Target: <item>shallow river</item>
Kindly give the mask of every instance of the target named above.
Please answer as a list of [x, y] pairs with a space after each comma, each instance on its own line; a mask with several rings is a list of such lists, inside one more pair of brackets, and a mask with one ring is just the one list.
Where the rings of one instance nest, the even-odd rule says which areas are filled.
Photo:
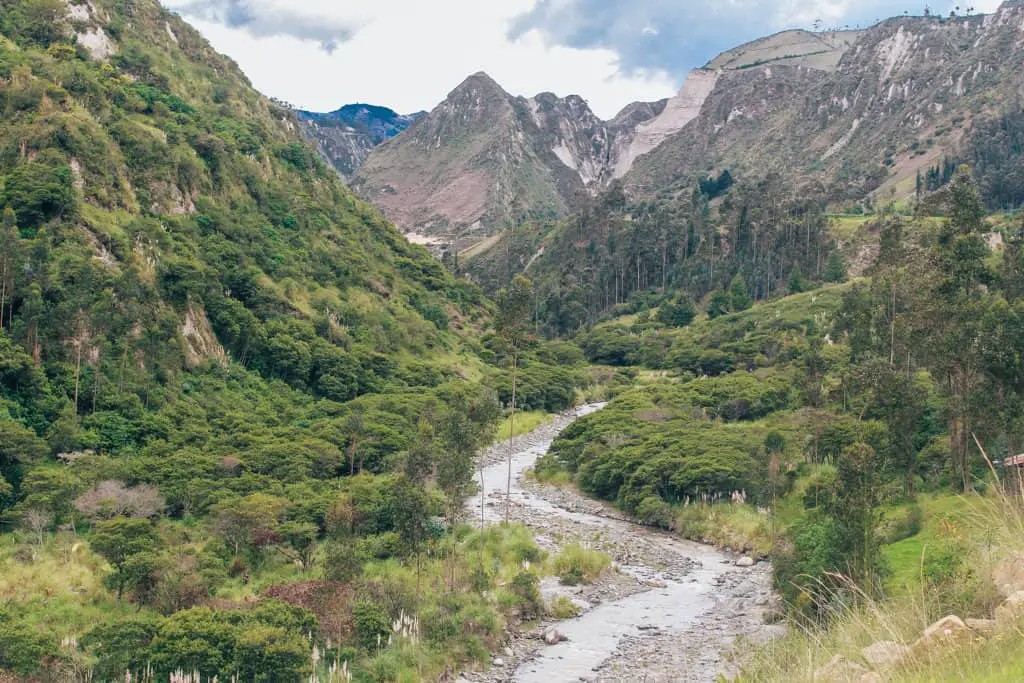
[[[656, 545], [662, 553], [656, 567], [639, 561], [619, 566], [619, 570], [654, 588], [616, 600], [606, 601], [578, 617], [554, 624], [569, 640], [543, 648], [516, 668], [510, 679], [522, 683], [553, 683], [582, 680], [713, 680], [719, 665], [718, 657], [738, 633], [750, 628], [750, 618], [743, 618], [745, 610], [759, 610], [754, 601], [765, 602], [764, 570], [739, 579], [751, 585], [744, 590], [728, 592], [737, 585], [735, 558], [713, 548], [685, 541], [624, 520], [569, 510], [523, 488], [523, 477], [554, 440], [553, 429], [546, 434], [518, 447], [513, 454], [511, 495], [516, 521], [551, 520], [562, 530], [568, 528], [576, 532], [579, 539], [592, 538], [597, 534], [622, 539], [626, 546]], [[484, 499], [483, 517], [489, 524], [504, 520], [504, 496], [508, 474], [507, 461], [485, 467], [483, 474]], [[650, 676], [631, 669], [629, 648], [623, 651], [623, 642], [646, 633], [657, 635], [672, 652], [662, 653], [664, 661], [656, 662]], [[715, 622], [722, 647], [708, 647], [707, 634], [700, 634], [704, 624]], [[576, 417], [601, 409], [602, 404], [577, 408]], [[671, 642], [688, 643], [696, 639], [702, 641], [689, 652]], [[658, 659], [657, 645], [644, 654], [645, 660]], [[480, 497], [473, 504], [475, 518], [481, 518]], [[607, 669], [612, 661], [621, 675]], [[733, 629], [726, 623], [731, 616], [737, 624]], [[724, 574], [731, 574], [735, 580], [726, 582]], [[744, 605], [744, 596], [750, 599], [750, 605]]]

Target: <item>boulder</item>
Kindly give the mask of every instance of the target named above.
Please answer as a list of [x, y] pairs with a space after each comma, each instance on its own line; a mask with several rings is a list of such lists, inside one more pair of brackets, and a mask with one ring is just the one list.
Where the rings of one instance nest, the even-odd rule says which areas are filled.
[[904, 644], [893, 641], [879, 641], [862, 649], [861, 654], [865, 661], [874, 668], [880, 668], [893, 666], [899, 663], [906, 657], [909, 652], [910, 648]]
[[992, 619], [980, 619], [968, 618], [964, 620], [968, 627], [974, 631], [987, 635], [991, 634], [996, 630], [997, 622]]
[[737, 560], [734, 564], [738, 567], [752, 567], [755, 563], [754, 559], [748, 556], [744, 556]]
[[955, 642], [970, 636], [970, 630], [962, 619], [954, 615], [949, 615], [935, 622], [925, 630], [922, 636], [914, 645], [915, 650], [930, 647], [937, 644], [947, 642]]
[[1017, 551], [1004, 558], [998, 563], [993, 571], [993, 582], [1004, 597], [1008, 597], [1019, 591], [1024, 590], [1024, 552]]
[[561, 633], [557, 628], [551, 627], [544, 632], [543, 640], [548, 645], [555, 645], [561, 642], [568, 640], [567, 636]]
[[862, 677], [869, 672], [865, 667], [840, 655], [835, 655], [828, 663], [814, 672], [813, 680], [817, 683], [850, 683], [859, 682]]

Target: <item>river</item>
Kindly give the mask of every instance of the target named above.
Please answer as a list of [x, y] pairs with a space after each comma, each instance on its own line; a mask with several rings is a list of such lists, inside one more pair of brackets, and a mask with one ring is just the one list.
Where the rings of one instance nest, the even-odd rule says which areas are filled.
[[[764, 626], [764, 613], [772, 602], [769, 566], [736, 567], [737, 556], [630, 522], [610, 508], [580, 496], [571, 490], [539, 485], [526, 475], [562, 429], [579, 417], [600, 410], [602, 403], [580, 407], [513, 441], [511, 501], [513, 520], [533, 528], [538, 545], [552, 551], [572, 541], [595, 547], [614, 556], [617, 572], [602, 585], [587, 590], [560, 586], [550, 579], [541, 586], [545, 599], [565, 594], [584, 610], [577, 618], [544, 624], [558, 629], [568, 640], [549, 647], [537, 642], [535, 634], [516, 643], [488, 674], [468, 675], [470, 680], [527, 683], [557, 683], [573, 681], [712, 681], [730, 666], [730, 651], [739, 636], [760, 642], [774, 630]], [[504, 521], [508, 442], [492, 447], [483, 457], [483, 495], [470, 503], [475, 518], [489, 524]]]

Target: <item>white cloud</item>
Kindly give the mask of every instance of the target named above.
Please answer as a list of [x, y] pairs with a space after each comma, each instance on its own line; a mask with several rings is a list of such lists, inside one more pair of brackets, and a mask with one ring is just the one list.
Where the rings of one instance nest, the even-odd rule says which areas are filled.
[[[688, 70], [714, 57], [717, 52], [785, 27], [810, 26], [820, 19], [824, 27], [868, 23], [907, 8], [891, 0], [554, 0], [198, 0], [163, 0], [168, 7], [182, 11], [219, 49], [237, 60], [259, 90], [307, 109], [323, 111], [356, 101], [393, 107], [403, 113], [432, 108], [469, 74], [484, 70], [512, 94], [530, 96], [542, 91], [584, 96], [598, 115], [608, 119], [629, 102], [655, 100], [673, 95]], [[989, 12], [997, 8], [1001, 0], [977, 0], [976, 11]], [[935, 0], [933, 10], [947, 13], [956, 0]]]
[[[484, 70], [512, 94], [530, 96], [542, 91], [583, 95], [598, 115], [609, 118], [629, 101], [655, 100], [672, 95], [679, 85], [667, 71], [653, 70], [622, 74], [617, 53], [607, 48], [574, 48], [548, 44], [537, 31], [527, 31], [514, 40], [507, 36], [511, 19], [532, 8], [533, 0], [440, 0], [433, 2], [410, 0], [378, 0], [374, 3], [321, 0], [288, 3], [290, 13], [324, 17], [337, 25], [358, 27], [346, 39], [335, 42], [329, 52], [322, 49], [322, 31], [306, 40], [282, 30], [276, 33], [263, 26], [257, 32], [243, 22], [229, 22], [211, 12], [185, 15], [219, 50], [234, 58], [261, 91], [307, 109], [326, 111], [354, 101], [385, 105], [404, 113], [434, 107], [470, 73]], [[277, 11], [281, 0], [249, 0], [243, 4], [249, 13]], [[197, 0], [164, 0], [169, 9], [181, 9]]]

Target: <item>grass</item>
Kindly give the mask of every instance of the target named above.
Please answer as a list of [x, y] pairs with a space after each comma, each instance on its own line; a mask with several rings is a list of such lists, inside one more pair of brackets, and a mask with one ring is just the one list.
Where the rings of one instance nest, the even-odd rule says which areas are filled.
[[727, 503], [707, 504], [700, 503], [676, 509], [674, 515], [675, 529], [682, 537], [720, 547], [725, 547], [762, 557], [770, 554], [773, 544], [770, 521], [768, 517], [749, 505]]
[[568, 585], [589, 584], [598, 578], [610, 565], [610, 557], [597, 551], [585, 548], [578, 544], [571, 544], [564, 547], [560, 553], [552, 559], [551, 566], [553, 573], [559, 576], [563, 584]]
[[[814, 672], [838, 654], [853, 662], [863, 662], [861, 649], [882, 640], [913, 644], [927, 626], [948, 613], [962, 617], [990, 618], [996, 605], [1002, 600], [991, 583], [991, 569], [1000, 558], [1024, 548], [1024, 508], [1019, 500], [996, 495], [922, 496], [918, 502], [924, 510], [925, 523], [918, 535], [892, 544], [884, 551], [893, 571], [889, 597], [873, 599], [850, 586], [847, 600], [831, 603], [824, 624], [808, 625], [793, 623], [787, 635], [758, 649], [743, 666], [737, 682], [789, 682], [814, 680]], [[986, 638], [975, 633], [963, 642], [913, 648], [899, 666], [884, 672], [881, 680], [912, 683], [942, 683], [965, 680], [998, 683], [1020, 682], [1024, 664], [1024, 620], [1011, 618], [999, 621], [994, 634]], [[921, 552], [948, 542], [953, 536], [964, 571], [943, 585], [921, 590], [921, 571]]]
[[507, 417], [500, 423], [495, 437], [497, 441], [501, 441], [530, 432], [551, 419], [552, 415], [542, 411], [527, 411], [523, 412], [517, 411], [515, 415], [514, 428], [514, 432], [512, 429], [512, 420], [511, 415]]
[[951, 523], [956, 524], [970, 514], [979, 504], [979, 500], [950, 495], [936, 496], [922, 495], [916, 503], [921, 507], [924, 521], [922, 529], [918, 534], [885, 546], [883, 552], [891, 573], [886, 586], [890, 593], [896, 595], [913, 594], [919, 591], [921, 583], [921, 569], [922, 557], [927, 556], [928, 549], [937, 547], [942, 542], [942, 536], [949, 532]]
[[137, 608], [127, 601], [118, 601], [102, 586], [107, 564], [103, 559], [89, 552], [87, 543], [68, 532], [62, 532], [48, 537], [41, 546], [19, 542], [15, 534], [0, 535], [0, 603], [23, 615], [32, 624], [61, 635], [82, 634], [96, 624], [135, 613]]

